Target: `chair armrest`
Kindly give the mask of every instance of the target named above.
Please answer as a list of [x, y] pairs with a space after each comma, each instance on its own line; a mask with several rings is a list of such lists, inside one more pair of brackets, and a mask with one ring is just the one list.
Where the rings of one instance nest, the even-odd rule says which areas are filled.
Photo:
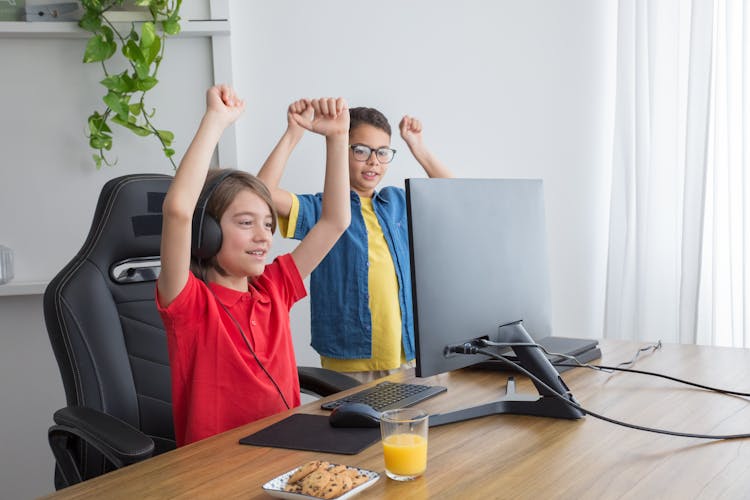
[[90, 408], [70, 406], [56, 411], [53, 417], [56, 425], [51, 427], [48, 432], [49, 443], [65, 481], [70, 485], [81, 481], [82, 477], [77, 462], [73, 457], [70, 444], [71, 438], [76, 437], [95, 448], [115, 466], [119, 468], [151, 457], [154, 451], [154, 442], [150, 437], [123, 421], [109, 415]]
[[345, 390], [358, 386], [360, 383], [357, 379], [341, 373], [322, 368], [301, 366], [297, 368], [301, 389], [318, 395], [323, 397]]

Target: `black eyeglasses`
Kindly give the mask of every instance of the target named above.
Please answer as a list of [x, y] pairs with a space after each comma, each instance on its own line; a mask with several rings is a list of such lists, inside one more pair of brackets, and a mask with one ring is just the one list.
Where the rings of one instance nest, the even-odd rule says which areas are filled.
[[393, 158], [396, 152], [395, 149], [384, 147], [373, 149], [371, 147], [361, 144], [350, 145], [354, 158], [359, 161], [367, 161], [374, 150], [377, 160], [381, 163], [389, 163]]

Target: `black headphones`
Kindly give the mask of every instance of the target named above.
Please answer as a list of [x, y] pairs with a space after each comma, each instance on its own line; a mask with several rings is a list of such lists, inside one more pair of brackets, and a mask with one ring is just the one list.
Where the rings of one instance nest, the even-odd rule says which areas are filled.
[[220, 224], [218, 220], [206, 211], [209, 200], [214, 192], [222, 182], [232, 175], [234, 169], [226, 169], [215, 177], [209, 184], [205, 186], [200, 196], [193, 215], [192, 226], [192, 236], [191, 251], [193, 256], [201, 260], [206, 260], [216, 255], [220, 250], [222, 243], [222, 234]]

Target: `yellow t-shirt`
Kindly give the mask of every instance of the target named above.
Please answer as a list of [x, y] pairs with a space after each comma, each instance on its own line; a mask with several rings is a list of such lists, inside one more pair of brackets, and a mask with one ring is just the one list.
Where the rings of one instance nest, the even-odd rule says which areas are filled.
[[[361, 210], [368, 236], [368, 263], [369, 305], [371, 313], [372, 343], [372, 357], [368, 359], [340, 359], [321, 356], [321, 365], [325, 368], [337, 371], [349, 372], [383, 370], [391, 370], [400, 367], [405, 361], [401, 340], [402, 328], [398, 281], [394, 264], [383, 232], [373, 208], [372, 199], [360, 197]], [[293, 196], [289, 220], [278, 219], [282, 235], [289, 238], [293, 232], [299, 207], [297, 197]]]
[[369, 304], [372, 320], [372, 357], [368, 359], [355, 359], [345, 360], [325, 357], [321, 356], [321, 365], [326, 368], [338, 371], [350, 372], [394, 369], [399, 367], [403, 362], [401, 337], [402, 329], [400, 307], [398, 297], [398, 282], [395, 267], [383, 232], [373, 208], [372, 199], [360, 197], [361, 210], [368, 236], [368, 264]]

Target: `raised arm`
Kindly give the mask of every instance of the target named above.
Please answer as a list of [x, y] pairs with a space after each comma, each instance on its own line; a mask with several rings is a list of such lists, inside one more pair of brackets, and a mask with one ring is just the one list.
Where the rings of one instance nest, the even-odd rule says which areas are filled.
[[187, 282], [190, 267], [192, 216], [205, 181], [212, 154], [223, 131], [241, 115], [245, 107], [244, 101], [238, 98], [231, 87], [223, 85], [210, 88], [206, 94], [206, 111], [195, 135], [182, 160], [163, 202], [163, 219], [161, 249], [161, 271], [157, 287], [160, 304], [165, 308], [176, 298]]
[[304, 134], [305, 129], [298, 123], [295, 117], [300, 116], [302, 121], [310, 122], [313, 117], [313, 109], [308, 99], [302, 99], [290, 104], [287, 113], [287, 119], [288, 125], [286, 130], [256, 176], [263, 181], [270, 190], [277, 213], [281, 216], [288, 217], [290, 212], [292, 201], [290, 193], [279, 188], [280, 181], [290, 155]]
[[312, 120], [303, 115], [294, 115], [295, 120], [303, 127], [326, 137], [327, 154], [321, 217], [291, 254], [302, 277], [307, 277], [325, 256], [348, 227], [351, 219], [348, 162], [349, 111], [344, 99], [324, 98], [312, 100], [311, 105], [314, 111]]
[[448, 178], [453, 177], [452, 172], [425, 146], [422, 134], [422, 126], [421, 121], [408, 115], [403, 117], [399, 125], [400, 133], [402, 138], [407, 144], [413, 155], [423, 168], [430, 178]]

